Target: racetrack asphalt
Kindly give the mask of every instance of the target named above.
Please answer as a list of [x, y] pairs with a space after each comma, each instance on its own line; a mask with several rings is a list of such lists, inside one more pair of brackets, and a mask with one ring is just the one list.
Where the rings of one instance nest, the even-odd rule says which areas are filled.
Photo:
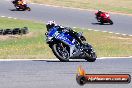
[[114, 23], [114, 25], [102, 25], [98, 24], [97, 19], [96, 21], [94, 13], [96, 12], [91, 11], [75, 9], [65, 8], [49, 6], [45, 5], [33, 4], [29, 4], [32, 10], [30, 12], [26, 11], [10, 11], [14, 9], [15, 9], [12, 3], [10, 1], [12, 0], [1, 0], [0, 3], [1, 3], [0, 8], [0, 16], [15, 17], [13, 18], [26, 19], [33, 20], [42, 21], [46, 22], [50, 20], [54, 20], [59, 24], [66, 26], [74, 27], [78, 27], [92, 29], [103, 31], [105, 31], [117, 33], [132, 35], [132, 16], [126, 15], [116, 14], [112, 14], [110, 13], [112, 19]]
[[130, 88], [132, 87], [132, 83], [126, 84], [86, 84], [83, 86], [78, 85], [76, 81], [76, 76], [77, 70], [80, 65], [84, 68], [87, 74], [128, 74], [132, 75], [132, 58], [128, 58], [116, 59], [118, 58], [111, 59], [105, 58], [103, 59], [97, 59], [95, 62], [91, 63], [81, 60], [77, 61], [78, 60], [73, 60], [69, 62], [61, 62], [57, 60], [25, 60], [19, 61], [0, 61], [0, 88]]

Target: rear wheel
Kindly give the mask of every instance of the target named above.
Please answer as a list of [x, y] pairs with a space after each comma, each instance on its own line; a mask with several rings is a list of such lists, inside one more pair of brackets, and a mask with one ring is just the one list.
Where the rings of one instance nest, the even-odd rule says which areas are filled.
[[56, 43], [58, 44], [53, 44], [52, 46], [52, 50], [55, 56], [61, 61], [65, 62], [69, 61], [70, 55], [69, 57], [69, 53], [66, 47], [63, 43]]
[[113, 25], [113, 21], [111, 19], [109, 23], [112, 25]]
[[86, 57], [85, 61], [86, 60], [89, 62], [95, 62], [95, 61], [97, 57], [96, 53], [94, 52], [92, 52], [89, 54], [86, 52], [85, 51]]
[[31, 11], [30, 7], [26, 7], [28, 8], [25, 10]]

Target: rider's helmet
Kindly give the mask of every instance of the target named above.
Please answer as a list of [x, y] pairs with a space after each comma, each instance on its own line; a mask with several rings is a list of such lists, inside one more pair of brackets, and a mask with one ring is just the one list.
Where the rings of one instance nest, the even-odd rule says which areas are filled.
[[48, 24], [47, 22], [46, 26], [48, 32], [49, 30], [50, 29], [56, 25], [55, 21], [48, 21]]
[[26, 0], [20, 0], [24, 3], [22, 4], [26, 4]]
[[99, 10], [98, 9], [98, 13], [101, 13], [103, 11]]

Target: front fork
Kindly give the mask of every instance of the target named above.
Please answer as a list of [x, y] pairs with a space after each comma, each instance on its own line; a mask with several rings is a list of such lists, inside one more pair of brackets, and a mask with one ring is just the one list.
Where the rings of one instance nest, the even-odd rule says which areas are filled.
[[73, 56], [74, 52], [75, 48], [76, 49], [75, 45], [71, 45], [70, 48], [70, 57]]

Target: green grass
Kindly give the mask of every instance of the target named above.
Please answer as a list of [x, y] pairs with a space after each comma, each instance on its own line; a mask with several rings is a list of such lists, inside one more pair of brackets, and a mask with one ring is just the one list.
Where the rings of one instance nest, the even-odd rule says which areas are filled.
[[[4, 18], [0, 18], [0, 29], [3, 28], [3, 29], [8, 28], [22, 27], [27, 26], [29, 29], [29, 34], [24, 35], [20, 35], [10, 36], [12, 35], [6, 36], [0, 36], [0, 58], [3, 59], [12, 59], [10, 58], [17, 59], [34, 59], [55, 58], [51, 50], [46, 43], [44, 34], [46, 31], [45, 25], [43, 23], [30, 21], [26, 20], [17, 20]], [[81, 31], [82, 31], [86, 37], [89, 43], [91, 43], [95, 49], [97, 53], [98, 57], [115, 56], [132, 56], [132, 37], [128, 36], [124, 36], [112, 34], [99, 32], [89, 31], [85, 29], [86, 30], [82, 30], [78, 28], [74, 30]]]
[[126, 56], [132, 56], [132, 37], [119, 35], [106, 33], [98, 32], [88, 31], [84, 30], [86, 31], [83, 31], [85, 36], [86, 36], [86, 37], [88, 41], [89, 42], [93, 45], [99, 57], [109, 57], [113, 56], [111, 57]]
[[70, 7], [81, 8], [86, 9], [90, 9], [94, 10], [101, 9], [107, 11], [112, 11], [116, 12], [127, 13], [132, 14], [132, 0], [29, 0], [36, 3], [41, 3], [60, 6]]
[[0, 18], [0, 28], [11, 28], [22, 27], [26, 26], [28, 27], [30, 32], [28, 33], [30, 34], [24, 35], [17, 35], [17, 37], [7, 36], [9, 37], [5, 36], [7, 38], [3, 40], [3, 37], [3, 36], [1, 36], [0, 41], [0, 58], [30, 58], [28, 59], [33, 58], [40, 58], [38, 59], [45, 58], [50, 58], [54, 56], [48, 51], [50, 51], [48, 47], [45, 43], [44, 32], [46, 32], [45, 27], [45, 25], [41, 23], [35, 22], [24, 20], [16, 20], [12, 19]]

